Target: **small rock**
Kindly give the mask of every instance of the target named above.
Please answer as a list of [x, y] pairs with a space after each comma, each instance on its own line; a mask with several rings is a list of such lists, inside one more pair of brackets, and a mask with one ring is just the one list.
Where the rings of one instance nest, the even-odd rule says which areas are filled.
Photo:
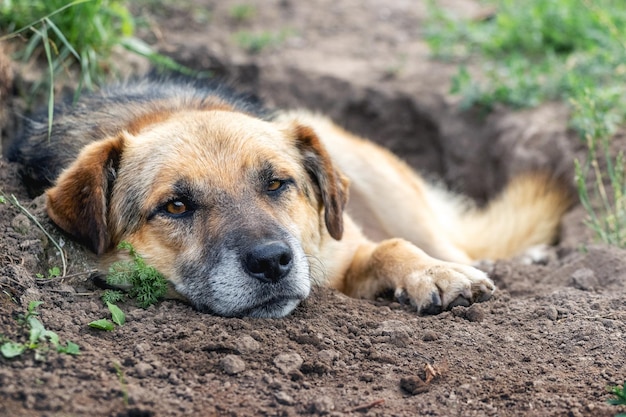
[[588, 268], [581, 268], [572, 273], [570, 280], [570, 285], [578, 289], [585, 291], [590, 291], [598, 286], [598, 280], [595, 275], [594, 271]]
[[148, 377], [153, 374], [154, 369], [151, 365], [145, 362], [139, 362], [133, 368], [136, 376], [139, 378], [144, 378]]
[[429, 387], [422, 379], [416, 376], [412, 376], [410, 377], [405, 377], [401, 378], [400, 383], [400, 387], [409, 394], [414, 395], [428, 391]]
[[280, 354], [274, 358], [274, 365], [284, 373], [288, 374], [292, 371], [299, 369], [303, 363], [303, 358], [298, 354], [294, 352], [292, 353], [284, 353]]
[[236, 341], [236, 346], [238, 351], [243, 354], [257, 352], [260, 348], [260, 343], [250, 336], [249, 335], [245, 335], [241, 337]]
[[25, 235], [27, 234], [31, 227], [30, 221], [25, 215], [20, 213], [13, 219], [11, 223], [11, 227], [18, 233]]
[[367, 374], [362, 374], [359, 378], [360, 381], [368, 382], [372, 382], [374, 380], [374, 376], [373, 374], [365, 373]]
[[240, 373], [244, 371], [246, 367], [245, 362], [237, 356], [230, 354], [221, 359], [220, 364], [221, 367], [224, 372], [230, 375], [234, 375]]
[[278, 403], [284, 405], [291, 405], [295, 404], [293, 399], [290, 395], [283, 391], [279, 391], [275, 394], [275, 398]]
[[439, 335], [436, 332], [432, 331], [425, 331], [422, 337], [422, 340], [425, 341], [435, 341], [439, 339]]
[[340, 356], [339, 352], [336, 351], [332, 349], [326, 349], [318, 352], [318, 355], [321, 360], [327, 362], [331, 363]]
[[323, 415], [329, 413], [335, 409], [335, 406], [333, 401], [330, 397], [326, 396], [321, 396], [323, 397], [319, 397], [312, 402], [309, 408], [309, 412], [313, 414]]
[[552, 321], [556, 321], [558, 318], [558, 312], [555, 306], [551, 305], [552, 306], [547, 307], [545, 311], [545, 314], [548, 319]]

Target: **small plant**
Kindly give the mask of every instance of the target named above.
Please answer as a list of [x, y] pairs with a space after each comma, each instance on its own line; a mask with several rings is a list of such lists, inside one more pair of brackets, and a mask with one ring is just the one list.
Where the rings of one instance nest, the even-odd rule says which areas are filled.
[[256, 13], [256, 9], [253, 5], [245, 4], [234, 5], [230, 10], [230, 16], [237, 22], [242, 22], [249, 21]]
[[289, 35], [290, 31], [286, 30], [282, 30], [278, 32], [263, 31], [258, 33], [247, 31], [239, 31], [234, 34], [234, 38], [238, 45], [251, 53], [257, 53], [269, 47], [279, 45], [285, 41]]
[[[48, 274], [47, 278], [50, 279], [56, 278], [61, 276], [61, 271], [59, 267], [55, 266], [49, 269], [48, 270]], [[46, 277], [41, 273], [37, 273], [36, 276], [39, 279], [45, 279]]]
[[[614, 395], [614, 398], [609, 399], [608, 402], [610, 404], [620, 406], [626, 406], [626, 380], [621, 388], [620, 386], [609, 387], [609, 392]], [[626, 413], [620, 413], [614, 417], [626, 417]]]
[[123, 0], [4, 0], [0, 5], [0, 26], [4, 33], [0, 40], [19, 37], [27, 41], [24, 47], [17, 51], [17, 58], [26, 61], [42, 55], [48, 63], [48, 77], [33, 85], [29, 98], [36, 97], [41, 89], [47, 87], [48, 91], [48, 117], [51, 124], [54, 108], [54, 86], [56, 77], [62, 74], [78, 75], [77, 98], [83, 88], [92, 89], [105, 81], [108, 76], [116, 71], [113, 55], [115, 48], [120, 46], [133, 53], [146, 57], [159, 66], [186, 73], [193, 72], [167, 57], [157, 53], [146, 43], [134, 36], [135, 20]]
[[[168, 287], [166, 279], [153, 267], [146, 264], [144, 259], [136, 252], [130, 243], [126, 242], [122, 242], [118, 245], [118, 249], [127, 250], [131, 259], [129, 260], [117, 261], [110, 266], [106, 281], [109, 285], [124, 288], [128, 288], [127, 293], [128, 297], [135, 300], [141, 308], [146, 308], [162, 299], [166, 294]], [[110, 290], [104, 294], [105, 302], [113, 303], [123, 299], [123, 292], [114, 290]]]
[[[626, 247], [626, 182], [624, 152], [620, 150], [615, 158], [611, 156], [611, 145], [610, 138], [614, 128], [610, 124], [610, 118], [606, 117], [608, 110], [601, 107], [594, 97], [587, 93], [572, 101], [574, 109], [573, 124], [578, 130], [588, 150], [586, 162], [575, 161], [575, 170], [577, 186], [581, 202], [588, 214], [587, 224], [603, 242], [620, 247]], [[592, 186], [586, 183], [589, 178], [592, 182]]]
[[121, 326], [125, 324], [126, 318], [125, 314], [123, 312], [117, 305], [107, 302], [107, 306], [112, 316], [112, 321], [105, 319], [96, 320], [89, 323], [88, 326], [100, 330], [110, 331], [114, 330], [114, 324]]
[[23, 324], [29, 327], [29, 333], [28, 342], [23, 343], [15, 342], [9, 340], [4, 342], [0, 347], [0, 352], [7, 359], [13, 358], [21, 355], [28, 350], [32, 350], [35, 355], [35, 359], [39, 361], [44, 360], [51, 347], [59, 353], [74, 355], [80, 354], [80, 350], [79, 346], [69, 340], [65, 345], [60, 343], [59, 337], [56, 333], [46, 329], [37, 316], [39, 315], [37, 308], [43, 303], [40, 301], [31, 301], [27, 308], [27, 312], [22, 320]]
[[122, 242], [118, 245], [119, 249], [127, 250], [131, 258], [130, 260], [117, 261], [111, 265], [106, 280], [107, 284], [115, 287], [126, 288], [126, 291], [109, 289], [104, 292], [102, 299], [107, 306], [112, 316], [112, 322], [106, 318], [90, 322], [89, 326], [100, 330], [111, 331], [115, 328], [114, 323], [121, 327], [125, 322], [125, 314], [116, 304], [128, 297], [135, 300], [140, 307], [146, 308], [162, 299], [168, 290], [168, 284], [165, 278], [153, 267], [146, 264], [144, 260], [134, 249], [129, 242]]

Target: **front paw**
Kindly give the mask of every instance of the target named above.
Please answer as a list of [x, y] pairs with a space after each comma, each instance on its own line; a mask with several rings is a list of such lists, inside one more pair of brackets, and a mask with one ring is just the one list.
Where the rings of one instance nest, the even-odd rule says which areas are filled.
[[492, 280], [483, 272], [470, 266], [446, 262], [438, 262], [409, 274], [395, 290], [395, 297], [402, 303], [411, 303], [421, 314], [436, 314], [456, 306], [468, 306], [475, 302], [480, 302], [488, 300], [496, 289]]

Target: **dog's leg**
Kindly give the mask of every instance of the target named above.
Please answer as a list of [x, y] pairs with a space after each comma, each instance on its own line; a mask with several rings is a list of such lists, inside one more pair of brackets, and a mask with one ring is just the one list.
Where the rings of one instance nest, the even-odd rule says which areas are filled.
[[378, 294], [389, 289], [393, 290], [396, 298], [401, 302], [409, 302], [421, 313], [436, 313], [460, 304], [467, 306], [474, 302], [484, 301], [490, 298], [496, 287], [484, 272], [466, 265], [441, 261], [431, 257], [409, 242], [402, 239], [388, 239], [377, 244], [365, 241], [357, 249], [342, 282], [334, 283], [336, 287], [348, 295], [359, 298], [373, 298]]

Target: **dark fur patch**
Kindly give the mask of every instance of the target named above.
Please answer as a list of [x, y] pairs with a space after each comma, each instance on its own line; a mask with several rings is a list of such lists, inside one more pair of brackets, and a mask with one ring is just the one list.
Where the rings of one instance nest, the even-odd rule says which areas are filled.
[[270, 114], [254, 97], [236, 92], [219, 80], [197, 80], [186, 77], [173, 77], [156, 76], [112, 85], [96, 93], [84, 95], [74, 106], [70, 99], [55, 106], [54, 120], [50, 137], [48, 131], [47, 112], [36, 115], [26, 123], [23, 134], [12, 143], [8, 151], [8, 160], [22, 164], [21, 173], [31, 195], [37, 195], [54, 183], [60, 172], [74, 160], [82, 148], [89, 143], [117, 135], [124, 130], [135, 134], [156, 118], [162, 120], [172, 113], [188, 110], [201, 110], [210, 108], [230, 109], [265, 119]]

